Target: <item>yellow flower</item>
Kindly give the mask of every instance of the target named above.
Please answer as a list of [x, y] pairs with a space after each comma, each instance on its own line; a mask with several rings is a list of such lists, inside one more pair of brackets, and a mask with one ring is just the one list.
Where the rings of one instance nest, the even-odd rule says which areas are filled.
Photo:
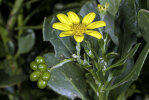
[[100, 39], [102, 38], [102, 35], [98, 32], [94, 30], [90, 30], [93, 29], [95, 29], [101, 27], [106, 26], [106, 23], [103, 21], [99, 21], [93, 22], [94, 19], [96, 15], [94, 12], [89, 13], [83, 18], [82, 23], [78, 15], [75, 13], [71, 11], [70, 11], [66, 14], [68, 15], [62, 14], [58, 14], [57, 17], [58, 18], [60, 22], [55, 23], [53, 24], [53, 28], [63, 31], [64, 32], [61, 32], [59, 36], [62, 37], [70, 36], [74, 36], [74, 39], [78, 42], [82, 42], [84, 39], [84, 33], [86, 33], [86, 34], [97, 38]]

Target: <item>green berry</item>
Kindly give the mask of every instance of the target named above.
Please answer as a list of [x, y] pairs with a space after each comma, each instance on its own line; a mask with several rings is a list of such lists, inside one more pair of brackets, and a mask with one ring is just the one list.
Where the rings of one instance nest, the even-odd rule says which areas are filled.
[[44, 72], [48, 71], [47, 70], [47, 65], [45, 64], [39, 64], [38, 67], [39, 71]]
[[45, 61], [43, 57], [41, 56], [37, 56], [35, 60], [36, 63], [38, 64], [45, 63]]
[[31, 73], [30, 76], [30, 80], [33, 81], [37, 81], [39, 78], [41, 73], [39, 71], [35, 71]]
[[37, 83], [38, 88], [43, 89], [47, 86], [47, 81], [45, 81], [40, 78]]
[[30, 64], [30, 68], [33, 70], [37, 70], [37, 65], [35, 61], [32, 61]]
[[51, 76], [49, 72], [45, 72], [42, 74], [42, 78], [45, 82], [46, 81], [50, 80], [50, 76]]

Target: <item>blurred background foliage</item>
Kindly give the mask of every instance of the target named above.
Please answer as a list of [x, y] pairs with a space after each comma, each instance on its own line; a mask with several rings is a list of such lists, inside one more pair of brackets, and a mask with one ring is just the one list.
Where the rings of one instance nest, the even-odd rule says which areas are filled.
[[[48, 42], [43, 42], [42, 33], [42, 29], [44, 17], [48, 17], [50, 19], [58, 13], [63, 12], [72, 11], [79, 12], [83, 4], [90, 0], [0, 0], [0, 100], [69, 100], [64, 97], [59, 95], [49, 88], [43, 89], [45, 90], [38, 89], [36, 83], [30, 82], [28, 76], [31, 71], [29, 67], [29, 63], [37, 56], [49, 52], [53, 52], [53, 46]], [[141, 100], [148, 99], [149, 95], [149, 79], [148, 81], [149, 73], [149, 56], [148, 56], [141, 72], [139, 79], [133, 83], [127, 91], [128, 95], [128, 100]], [[127, 5], [120, 8], [121, 13], [120, 13], [115, 16], [123, 16], [122, 19], [128, 19], [129, 17], [134, 15], [133, 8], [130, 9]], [[149, 10], [149, 0], [134, 0], [140, 8], [136, 8], [135, 7], [133, 1], [132, 3], [133, 6], [138, 12], [141, 7]], [[136, 32], [137, 28], [126, 26], [132, 22], [128, 20], [128, 22], [124, 22], [125, 24], [124, 26], [128, 31], [130, 27], [130, 33]], [[141, 37], [138, 30], [137, 37], [137, 41], [142, 43], [142, 49], [145, 44], [143, 37]], [[117, 17], [117, 24], [122, 20]], [[121, 37], [124, 40], [129, 37], [124, 35], [125, 39]], [[130, 12], [126, 12], [126, 9], [130, 10]], [[80, 100], [77, 97], [76, 100]], [[119, 27], [124, 27], [122, 26], [116, 26]], [[146, 37], [145, 40], [148, 41]], [[115, 12], [112, 13], [115, 14]], [[115, 30], [118, 31], [120, 30]], [[129, 41], [132, 42], [134, 41]], [[136, 57], [137, 59], [137, 54]]]

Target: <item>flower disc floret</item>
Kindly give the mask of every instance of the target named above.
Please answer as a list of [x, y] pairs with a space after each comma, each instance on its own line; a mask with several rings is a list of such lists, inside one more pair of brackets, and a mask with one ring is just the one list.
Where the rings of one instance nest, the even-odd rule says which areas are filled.
[[95, 37], [99, 39], [103, 38], [102, 37], [101, 33], [100, 33], [97, 31], [91, 29], [95, 29], [101, 27], [106, 26], [106, 23], [103, 21], [99, 21], [93, 22], [93, 21], [95, 18], [96, 14], [93, 12], [88, 13], [83, 19], [81, 23], [81, 20], [77, 14], [71, 11], [70, 11], [66, 14], [68, 15], [62, 14], [58, 14], [57, 17], [58, 18], [60, 22], [54, 23], [52, 27], [55, 29], [63, 31], [64, 32], [61, 32], [59, 36], [62, 37], [70, 36], [74, 36], [74, 38], [76, 41], [77, 42], [82, 42], [84, 39], [84, 34], [85, 34]]

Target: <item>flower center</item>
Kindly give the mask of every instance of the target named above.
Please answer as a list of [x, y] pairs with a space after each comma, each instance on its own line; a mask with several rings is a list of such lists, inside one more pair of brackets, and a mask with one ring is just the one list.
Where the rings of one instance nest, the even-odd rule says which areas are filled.
[[71, 28], [72, 32], [73, 30], [74, 35], [79, 35], [79, 36], [83, 35], [83, 32], [84, 34], [86, 30], [86, 26], [83, 24], [74, 24]]

